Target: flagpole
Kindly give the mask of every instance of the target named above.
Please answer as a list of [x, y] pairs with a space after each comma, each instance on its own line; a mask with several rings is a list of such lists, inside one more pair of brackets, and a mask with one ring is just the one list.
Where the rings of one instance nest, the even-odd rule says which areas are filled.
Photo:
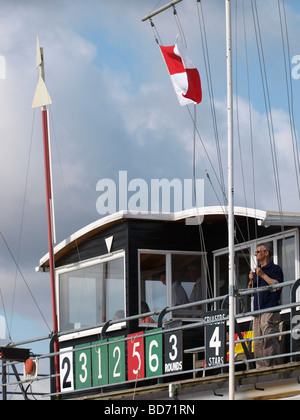
[[[52, 103], [51, 99], [45, 84], [44, 65], [43, 49], [39, 47], [39, 42], [37, 38], [37, 68], [39, 68], [39, 79], [34, 98], [32, 108], [41, 108], [43, 135], [44, 161], [46, 195], [47, 224], [48, 232], [49, 265], [50, 269], [51, 297], [52, 305], [53, 334], [58, 333], [58, 322], [56, 302], [55, 277], [54, 250], [53, 244], [54, 240], [53, 232], [53, 223], [54, 219], [53, 210], [52, 182], [51, 167], [51, 156], [49, 139], [50, 141], [48, 122], [49, 121], [47, 105]], [[59, 356], [54, 357], [56, 380], [56, 392], [60, 392], [59, 363]], [[59, 348], [57, 339], [54, 343], [54, 352], [58, 354]]]
[[227, 56], [227, 79], [228, 123], [228, 232], [229, 254], [229, 399], [234, 401], [235, 397], [235, 315], [235, 261], [234, 238], [234, 168], [233, 164], [234, 160], [233, 143], [233, 100], [232, 77], [232, 42], [231, 19], [231, 0], [225, 0], [226, 6], [226, 34]]

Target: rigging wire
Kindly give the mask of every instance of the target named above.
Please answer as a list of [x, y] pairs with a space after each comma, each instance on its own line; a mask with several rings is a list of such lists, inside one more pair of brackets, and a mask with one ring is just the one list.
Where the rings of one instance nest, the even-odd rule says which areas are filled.
[[152, 29], [156, 43], [159, 45], [163, 45], [163, 44], [157, 29], [152, 19], [149, 19], [150, 25]]
[[[223, 171], [222, 164], [221, 156], [219, 138], [217, 134], [217, 142], [218, 146], [217, 147], [219, 151], [218, 156], [220, 172], [220, 176], [218, 175], [204, 142], [201, 136], [198, 128], [191, 111], [188, 105], [186, 108], [194, 127], [198, 138], [203, 148], [212, 170], [214, 174], [221, 191], [225, 204], [227, 204], [227, 198]], [[152, 19], [149, 19], [150, 23], [154, 36], [155, 42], [160, 45], [164, 45], [158, 30], [155, 24]], [[214, 113], [213, 120], [215, 123], [215, 132], [217, 132], [216, 119], [216, 115], [214, 103], [214, 98], [211, 103], [213, 103], [212, 109], [213, 115]], [[211, 73], [209, 70], [210, 85], [212, 86], [211, 77]], [[213, 99], [213, 92], [211, 88], [212, 97]], [[177, 15], [178, 18], [178, 12]], [[200, 151], [199, 154], [200, 156]]]
[[197, 13], [203, 54], [207, 84], [210, 105], [212, 118], [213, 127], [216, 145], [217, 155], [219, 170], [219, 182], [223, 197], [225, 198], [225, 203], [227, 203], [227, 198], [222, 158], [218, 128], [215, 104], [214, 94], [211, 69], [209, 52], [206, 29], [204, 13], [201, 1], [197, 1]]
[[[193, 125], [194, 126], [199, 140], [204, 150], [206, 156], [220, 188], [221, 192], [225, 205], [227, 205], [228, 200], [226, 192], [224, 174], [221, 155], [221, 151], [219, 138], [217, 124], [215, 105], [212, 84], [212, 80], [209, 59], [207, 40], [204, 21], [204, 16], [203, 19], [203, 26], [205, 35], [203, 35], [203, 51], [206, 51], [206, 56], [205, 60], [206, 64], [206, 72], [208, 80], [211, 109], [217, 149], [219, 172], [219, 176], [210, 156], [203, 140], [201, 136], [198, 128], [195, 124], [194, 118], [190, 109], [186, 107]], [[151, 19], [149, 19], [156, 43], [159, 45], [163, 45], [161, 37], [157, 28], [151, 17]], [[182, 26], [177, 11], [176, 12], [176, 21], [178, 28], [182, 33], [182, 38], [186, 40]]]
[[248, 205], [246, 189], [246, 185], [244, 167], [244, 163], [242, 150], [241, 133], [240, 127], [239, 108], [239, 97], [238, 93], [239, 89], [238, 76], [238, 4], [236, 1], [236, 12], [235, 29], [236, 27], [235, 34], [235, 63], [236, 67], [235, 80], [236, 92], [235, 96], [236, 108], [237, 135], [239, 148], [239, 156], [241, 169], [241, 173], [243, 189], [244, 197], [246, 212], [246, 218], [247, 226], [248, 240], [250, 240], [250, 229], [248, 213]]
[[[217, 123], [212, 85], [212, 79], [209, 61], [208, 44], [206, 35], [205, 20], [203, 11], [202, 2], [198, 2], [198, 17], [206, 72], [208, 89], [213, 118], [218, 156], [220, 176], [218, 176], [214, 165], [198, 129], [196, 119], [196, 115], [193, 116], [189, 106], [187, 109], [194, 126], [194, 140], [193, 149], [194, 153], [193, 162], [193, 175], [195, 179], [195, 157], [196, 149], [200, 153], [195, 141], [197, 135], [201, 143], [222, 192], [223, 198], [226, 206], [227, 201], [220, 148]], [[266, 114], [271, 152], [276, 192], [280, 215], [283, 211], [277, 154], [273, 118], [265, 59], [257, 7], [256, 0], [251, 0], [252, 11], [261, 76], [266, 110]], [[247, 36], [244, 0], [242, 4], [243, 10], [243, 25], [246, 62], [246, 73], [248, 96], [249, 119], [250, 125], [250, 138], [252, 166], [252, 177], [254, 204], [254, 209], [257, 209], [256, 200], [257, 202], [255, 171], [255, 165], [252, 116], [250, 79], [249, 72], [249, 64], [247, 40]], [[180, 35], [185, 39], [182, 26], [175, 8], [174, 13]], [[225, 209], [222, 205], [207, 169], [206, 171], [207, 177], [225, 214]], [[243, 184], [246, 204], [246, 208], [248, 207], [246, 193], [245, 174]], [[258, 238], [257, 226], [255, 223], [255, 238]], [[250, 268], [251, 264], [245, 254], [245, 256]], [[236, 222], [237, 228], [241, 233], [241, 229]], [[237, 113], [237, 119], [239, 125], [239, 113]], [[240, 156], [242, 154], [240, 141]], [[242, 169], [243, 167], [243, 162], [241, 158]], [[245, 243], [246, 239], [242, 236]], [[249, 226], [248, 228], [248, 237], [249, 235]], [[238, 124], [239, 132], [240, 128]]]
[[179, 33], [181, 38], [184, 42], [186, 47], [187, 47], [187, 43], [183, 28], [179, 17], [175, 5], [173, 5], [173, 13], [176, 24], [178, 28]]
[[[253, 206], [255, 210], [255, 218], [256, 216], [257, 203], [256, 198], [256, 191], [255, 168], [254, 148], [253, 127], [253, 123], [251, 101], [251, 96], [250, 75], [249, 68], [248, 45], [248, 41], [246, 25], [245, 9], [245, 5], [244, 0], [242, 2], [243, 19], [244, 37], [245, 56], [246, 68], [247, 90], [248, 100], [249, 122], [250, 136], [251, 158], [252, 177], [253, 195]], [[255, 222], [255, 238], [258, 239], [258, 228]]]
[[11, 341], [12, 341], [11, 333], [8, 322], [7, 314], [4, 300], [1, 286], [0, 288], [0, 292], [1, 300], [3, 308], [4, 315], [5, 321], [7, 328], [10, 342]]
[[[187, 108], [187, 111], [192, 121], [195, 126], [196, 133], [199, 140], [202, 146], [210, 165], [219, 186], [220, 187], [223, 199], [224, 199], [225, 205], [227, 205], [228, 201], [227, 197], [224, 190], [222, 186], [222, 183], [216, 171], [215, 166], [212, 161], [208, 151], [203, 140], [198, 128], [195, 124], [193, 115], [189, 107], [185, 107]], [[200, 156], [200, 151], [199, 154]]]
[[[194, 192], [195, 204], [197, 211], [199, 217], [200, 217], [199, 210], [198, 195], [197, 197], [196, 178], [196, 135], [198, 131], [197, 126], [197, 107], [198, 106], [194, 105], [194, 114], [193, 116], [189, 106], [186, 106], [192, 119], [193, 127], [193, 174]], [[200, 248], [204, 253], [204, 258], [205, 272], [207, 273], [206, 284], [207, 290], [209, 297], [213, 297], [213, 286], [208, 263], [206, 248], [205, 240], [203, 230], [202, 223], [199, 223], [198, 227], [199, 229]], [[173, 14], [181, 37], [183, 40], [187, 48], [187, 43], [184, 31], [179, 17], [175, 6], [173, 6]]]
[[[196, 165], [196, 145], [197, 123], [197, 107], [198, 106], [194, 105], [193, 129], [193, 176], [194, 192], [195, 204], [197, 211], [197, 217], [200, 218], [199, 204], [198, 200], [197, 189], [196, 182], [197, 184]], [[205, 239], [203, 230], [202, 223], [199, 222], [198, 226], [199, 230], [200, 246], [204, 253], [204, 259], [205, 271], [207, 274], [208, 278], [206, 282], [208, 297], [211, 298], [214, 296], [213, 289], [213, 285], [210, 272], [206, 249]]]
[[[284, 232], [283, 209], [281, 193], [280, 179], [279, 175], [277, 154], [272, 113], [266, 69], [264, 55], [260, 26], [257, 8], [256, 0], [251, 0], [252, 11], [256, 37], [260, 66], [262, 80], [263, 86], [267, 120], [268, 124], [270, 145], [272, 157], [273, 168], [275, 183], [277, 197], [280, 217], [281, 223], [281, 231], [283, 234], [283, 238], [285, 241], [286, 237]], [[284, 243], [283, 252], [284, 257], [286, 262], [288, 261], [286, 243]], [[279, 11], [280, 15], [280, 4], [278, 1]], [[284, 48], [284, 40], [283, 42], [283, 50]], [[288, 80], [287, 83], [287, 90], [288, 88]], [[289, 275], [288, 271], [287, 273], [288, 277]]]
[[5, 313], [6, 323], [8, 333], [10, 341], [12, 340], [11, 331], [12, 331], [14, 311], [15, 305], [16, 292], [17, 278], [19, 273], [27, 288], [32, 298], [46, 325], [51, 333], [51, 330], [48, 323], [31, 290], [29, 285], [24, 276], [20, 268], [19, 264], [23, 231], [24, 225], [24, 220], [26, 204], [27, 196], [29, 174], [31, 155], [33, 140], [33, 135], [35, 116], [35, 111], [33, 117], [30, 142], [27, 163], [24, 194], [22, 206], [21, 220], [19, 237], [18, 241], [18, 245], [17, 254], [15, 258], [2, 231], [0, 231], [0, 234], [6, 247], [10, 254], [15, 264], [16, 268], [13, 290], [12, 303], [10, 321], [9, 323], [4, 304], [2, 289], [0, 289], [1, 297]]
[[155, 7], [148, 13], [150, 14], [157, 9], [158, 9], [158, 8], [162, 2], [164, 0], [159, 0]]
[[282, 2], [282, 6], [280, 6], [280, 0], [278, 0], [278, 5], [281, 35], [283, 52], [285, 74], [287, 97], [290, 124], [293, 152], [295, 171], [297, 183], [298, 195], [300, 200], [300, 165], [297, 133], [295, 125], [294, 108], [294, 97], [293, 92], [292, 73], [291, 64], [289, 59], [290, 55], [289, 38], [287, 20], [285, 6], [285, 1], [281, 0]]
[[[298, 194], [300, 200], [299, 160], [298, 141], [297, 134], [295, 126], [294, 111], [294, 100], [292, 78], [292, 71], [290, 61], [288, 57], [290, 56], [289, 39], [287, 21], [285, 7], [285, 2], [286, 1], [282, 0], [282, 6], [283, 12], [281, 12], [280, 1], [278, 0], [278, 5], [280, 25], [282, 42], [283, 53], [285, 73], [287, 96], [289, 115], [291, 133], [291, 137], [293, 149], [294, 162], [296, 178], [297, 182]], [[283, 255], [286, 260], [282, 262], [285, 263], [285, 271], [289, 281], [291, 279], [290, 272], [288, 262], [287, 264], [288, 259], [287, 252], [286, 238], [284, 235], [283, 242]]]
[[278, 205], [280, 214], [282, 214], [283, 210], [281, 194], [281, 190], [277, 155], [274, 128], [272, 107], [271, 104], [270, 97], [268, 80], [266, 68], [265, 58], [261, 34], [259, 17], [258, 13], [256, 0], [251, 0], [252, 12], [253, 20], [254, 24], [256, 41], [262, 82], [264, 99], [268, 129], [269, 134], [269, 138], [272, 160], [275, 185], [276, 192]]
[[[69, 218], [69, 224], [70, 222], [72, 232], [74, 232], [74, 230], [72, 208], [70, 201], [69, 195], [67, 189], [66, 182], [60, 155], [59, 150], [57, 138], [55, 128], [53, 116], [51, 110], [49, 110], [51, 126], [51, 131], [53, 132], [54, 142], [56, 150], [59, 168], [60, 170], [60, 179], [62, 183], [66, 200], [66, 205], [68, 210]], [[75, 239], [75, 245], [78, 258], [79, 262], [81, 262], [81, 256], [78, 241], [79, 240]]]
[[[197, 135], [200, 140], [205, 151], [207, 157], [210, 163], [214, 173], [218, 181], [220, 186], [221, 186], [219, 179], [214, 167], [197, 127], [197, 109], [194, 104], [194, 114], [193, 116], [189, 106], [185, 107], [188, 111], [190, 117], [193, 124], [193, 171], [194, 189], [195, 203], [197, 210], [199, 210], [198, 203], [197, 193], [196, 188], [196, 147], [197, 149], [196, 141]], [[204, 253], [204, 263], [207, 276], [206, 284], [208, 293], [210, 297], [213, 297], [213, 285], [210, 273], [203, 230], [202, 225], [203, 224], [199, 224], [199, 232], [200, 248]], [[174, 6], [174, 14], [178, 29], [186, 45], [186, 38], [177, 12]], [[151, 18], [150, 23], [154, 33], [155, 41], [160, 44], [163, 45], [160, 36], [156, 27]]]
[[[216, 173], [214, 166], [211, 161], [208, 153], [206, 152], [208, 158], [217, 179], [222, 192], [223, 198], [225, 205], [228, 203], [226, 193], [222, 162], [217, 120], [216, 115], [214, 97], [211, 71], [210, 64], [208, 44], [207, 40], [204, 15], [201, 1], [198, 5], [198, 18], [204, 58], [210, 99], [211, 111], [213, 118], [213, 124], [215, 133], [216, 145], [220, 175], [220, 180]], [[223, 210], [226, 220], [228, 220], [228, 216], [225, 208], [222, 204], [208, 171], [206, 169], [206, 175], [220, 206]], [[237, 231], [241, 236], [243, 242], [247, 242], [236, 218], [235, 219], [235, 223], [237, 230], [235, 233], [236, 244], [240, 242], [237, 237]], [[194, 123], [199, 138], [205, 151], [206, 149], [197, 127], [197, 124]], [[241, 252], [245, 260], [251, 270], [251, 263], [243, 251]], [[253, 148], [253, 144], [252, 123], [251, 125], [251, 132], [252, 150]], [[250, 235], [250, 230], [248, 218], [247, 217], [248, 225], [248, 238]], [[251, 113], [251, 107], [249, 102], [249, 108]], [[192, 115], [189, 110], [191, 119]], [[254, 164], [254, 158], [253, 160], [253, 166]], [[199, 149], [198, 151], [200, 155]]]
[[[267, 73], [260, 24], [257, 9], [256, 0], [251, 0], [252, 12], [260, 69], [264, 99], [272, 160], [276, 192], [279, 210], [282, 217], [283, 210], [277, 153], [277, 149], [269, 89], [269, 85]], [[248, 95], [248, 101], [250, 133], [251, 157], [254, 209], [257, 208], [257, 199], [255, 169], [255, 163], [253, 133], [253, 120], [251, 102], [251, 93], [248, 51], [248, 45], [245, 12], [245, 5], [243, 0], [242, 5], [246, 68], [246, 75]], [[205, 20], [203, 15], [202, 2], [198, 0], [198, 17], [203, 48], [206, 70], [208, 91], [210, 96], [215, 133], [217, 133], [217, 124], [216, 120], [208, 52], [205, 25]], [[294, 108], [294, 100], [291, 80], [286, 81], [287, 87], [290, 117], [290, 121], [294, 154], [294, 161], [297, 179], [298, 192], [300, 197], [299, 181], [300, 173], [300, 165], [297, 134], [295, 127]], [[195, 159], [196, 149], [200, 153], [196, 143], [196, 137], [197, 135], [204, 149], [223, 194], [224, 202], [227, 203], [225, 188], [225, 182], [222, 181], [223, 173], [221, 169], [222, 165], [222, 159], [219, 160], [220, 178], [216, 175], [215, 168], [208, 153], [197, 127], [196, 114], [193, 116], [191, 110], [187, 107], [189, 114], [194, 126], [193, 161], [193, 176], [196, 177], [195, 170]], [[280, 0], [278, 0], [281, 25], [282, 39], [286, 66], [287, 61], [290, 67], [289, 60], [285, 58], [290, 56], [288, 34], [284, 0], [281, 0], [283, 12], [280, 9]], [[242, 171], [244, 166], [242, 159], [238, 97], [236, 93], [238, 130]], [[178, 28], [186, 44], [180, 19], [177, 23], [177, 13], [174, 7], [174, 13]], [[215, 193], [220, 206], [223, 207], [210, 177], [206, 169], [207, 177]], [[247, 203], [245, 175], [243, 173], [243, 183], [246, 207], [248, 207]], [[255, 258], [245, 254], [244, 257], [251, 270], [251, 261]], [[255, 238], [258, 239], [258, 231], [257, 224], [254, 222], [255, 230]], [[221, 157], [220, 148], [217, 139], [217, 144], [218, 158]], [[289, 72], [291, 78], [291, 71], [286, 70], [286, 78]], [[238, 223], [235, 224], [242, 234]], [[236, 87], [238, 92], [238, 84], [236, 81]], [[218, 133], [214, 136], [218, 139]], [[248, 228], [248, 237], [249, 235], [249, 226]], [[245, 238], [242, 239], [246, 242]]]
[[[28, 185], [30, 165], [32, 149], [33, 140], [33, 136], [35, 117], [35, 111], [34, 109], [31, 131], [31, 135], [29, 145], [25, 182], [24, 194], [22, 206], [21, 221], [20, 228], [20, 232], [18, 242], [18, 246], [17, 255], [15, 258], [2, 231], [0, 231], [0, 235], [2, 238], [5, 245], [15, 264], [16, 268], [14, 282], [12, 302], [10, 322], [8, 323], [7, 317], [5, 314], [6, 320], [7, 328], [10, 340], [12, 340], [11, 335], [13, 320], [16, 293], [17, 277], [19, 273], [27, 288], [37, 308], [50, 333], [51, 329], [46, 319], [31, 290], [29, 285], [24, 276], [20, 268], [19, 263], [20, 258], [21, 246], [24, 224], [24, 220], [26, 204], [27, 196]], [[3, 301], [2, 290], [0, 289], [2, 301]]]
[[51, 332], [51, 328], [50, 328], [48, 323], [35, 297], [32, 292], [28, 283], [13, 253], [10, 247], [1, 230], [0, 231], [0, 235], [12, 259], [15, 264], [17, 269], [27, 288], [36, 306], [46, 325], [49, 331], [50, 332]]
[[[21, 248], [22, 237], [23, 233], [24, 223], [25, 210], [27, 197], [28, 184], [30, 164], [31, 159], [31, 155], [33, 140], [33, 134], [35, 118], [35, 110], [34, 108], [33, 116], [30, 141], [28, 154], [27, 165], [25, 180], [25, 185], [23, 201], [22, 208], [21, 220], [19, 237], [17, 254], [16, 259], [17, 263], [19, 264]], [[16, 290], [18, 271], [17, 267], [16, 267], [14, 283], [13, 296], [12, 302], [11, 315], [9, 331], [13, 330], [12, 329], [13, 318], [15, 301]]]

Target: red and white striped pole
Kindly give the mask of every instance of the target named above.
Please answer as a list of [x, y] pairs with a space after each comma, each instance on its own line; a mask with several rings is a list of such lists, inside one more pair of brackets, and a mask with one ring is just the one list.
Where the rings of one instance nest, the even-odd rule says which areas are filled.
[[[43, 137], [44, 153], [45, 184], [46, 188], [46, 203], [47, 215], [48, 237], [49, 261], [51, 289], [52, 308], [53, 330], [53, 334], [58, 333], [58, 324], [56, 300], [55, 275], [54, 253], [53, 244], [55, 240], [54, 212], [51, 167], [51, 159], [50, 142], [48, 120], [48, 114], [47, 105], [53, 104], [45, 84], [44, 71], [44, 66], [43, 49], [40, 49], [38, 39], [37, 41], [37, 66], [40, 72], [39, 79], [34, 98], [32, 108], [41, 108], [42, 116]], [[59, 357], [55, 356], [56, 391], [56, 392], [60, 392], [59, 366]], [[55, 354], [59, 351], [59, 342], [55, 340], [54, 347]]]

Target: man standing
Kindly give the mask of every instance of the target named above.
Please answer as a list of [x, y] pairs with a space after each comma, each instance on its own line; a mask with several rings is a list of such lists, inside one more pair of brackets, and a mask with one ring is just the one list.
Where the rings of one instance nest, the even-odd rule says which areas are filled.
[[[272, 246], [269, 244], [259, 244], [255, 253], [258, 265], [255, 269], [255, 272], [250, 271], [249, 280], [250, 280], [248, 288], [253, 288], [267, 286], [271, 284], [278, 284], [284, 281], [282, 269], [271, 261], [272, 255]], [[271, 312], [255, 316], [253, 321], [254, 337], [262, 336], [279, 332], [280, 312]], [[254, 294], [254, 311], [276, 307], [280, 305], [281, 288], [258, 292]], [[256, 359], [279, 354], [279, 341], [278, 337], [271, 337], [254, 340], [254, 355]], [[256, 362], [257, 369], [260, 369], [278, 364], [277, 359], [261, 360]]]

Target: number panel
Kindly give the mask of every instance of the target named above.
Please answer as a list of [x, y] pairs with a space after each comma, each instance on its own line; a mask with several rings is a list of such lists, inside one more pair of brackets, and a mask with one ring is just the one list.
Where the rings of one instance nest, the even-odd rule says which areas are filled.
[[[146, 357], [146, 376], [151, 377], [161, 375], [163, 374], [163, 334], [157, 334], [147, 337], [147, 333], [145, 339]], [[158, 330], [149, 331], [148, 333], [156, 331], [160, 331]]]
[[121, 341], [114, 343], [115, 341], [120, 340], [126, 338], [123, 336], [109, 340], [110, 344], [109, 345], [109, 384], [113, 384], [126, 381], [126, 362], [125, 345], [125, 341]]
[[183, 370], [183, 356], [182, 335], [182, 331], [178, 331], [171, 333], [165, 333], [165, 353], [164, 372], [167, 373], [181, 371]]
[[205, 320], [213, 321], [205, 327], [205, 361], [207, 367], [217, 367], [223, 365], [225, 362], [225, 336], [226, 324], [225, 320], [227, 315], [226, 311], [217, 311], [206, 314]]
[[138, 333], [134, 334], [128, 335], [129, 340], [127, 342], [128, 366], [128, 380], [132, 380], [141, 379], [145, 378], [145, 366], [144, 359], [145, 361], [144, 342], [143, 333]]
[[91, 349], [92, 353], [92, 370], [93, 386], [95, 387], [100, 386], [107, 385], [109, 381], [108, 358], [108, 345], [99, 345], [107, 343], [107, 340], [101, 340], [103, 341], [93, 343], [93, 345], [98, 344], [97, 347], [94, 347]]
[[82, 350], [82, 348], [89, 346], [91, 344], [87, 344], [78, 346], [74, 348], [79, 350], [75, 352], [75, 375], [76, 389], [80, 389], [89, 388], [92, 386], [92, 375], [91, 368], [92, 370], [91, 355], [91, 349], [86, 349]]
[[73, 370], [74, 372], [73, 365], [73, 347], [69, 347], [69, 348], [62, 349], [63, 354], [60, 355], [60, 376], [61, 392], [66, 392], [75, 390], [74, 389], [74, 377]]

